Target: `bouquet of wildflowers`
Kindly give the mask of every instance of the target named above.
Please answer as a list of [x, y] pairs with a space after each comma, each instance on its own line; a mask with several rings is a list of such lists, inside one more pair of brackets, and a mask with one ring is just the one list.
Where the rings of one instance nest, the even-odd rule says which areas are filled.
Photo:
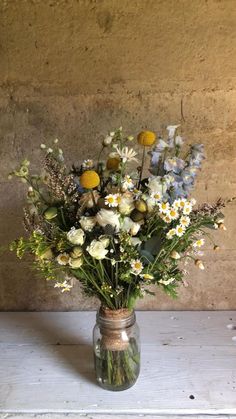
[[[33, 255], [35, 267], [62, 292], [71, 291], [74, 278], [78, 279], [88, 295], [97, 296], [102, 305], [110, 309], [133, 308], [136, 300], [151, 292], [149, 286], [155, 284], [169, 294], [175, 297], [177, 286], [183, 282], [186, 263], [193, 262], [199, 270], [205, 268], [199, 256], [199, 250], [209, 236], [208, 229], [225, 229], [222, 212], [223, 201], [219, 200], [213, 205], [205, 204], [196, 208], [196, 200], [190, 196], [198, 171], [201, 167], [204, 156], [203, 144], [186, 146], [178, 132], [178, 126], [168, 126], [166, 138], [157, 138], [152, 131], [142, 131], [135, 140], [133, 136], [125, 136], [121, 128], [108, 134], [103, 140], [97, 162], [89, 159], [83, 161], [81, 165], [66, 166], [63, 154], [56, 139], [50, 148], [43, 144], [41, 146], [43, 154], [42, 171], [39, 175], [30, 173], [30, 164], [28, 160], [24, 160], [19, 167], [10, 174], [19, 178], [28, 185], [27, 205], [24, 209], [24, 225], [28, 234], [27, 238], [20, 238], [11, 244], [11, 250], [15, 250], [19, 259], [26, 253]], [[148, 173], [146, 168], [149, 159], [150, 165]], [[214, 250], [219, 247], [213, 243]]]

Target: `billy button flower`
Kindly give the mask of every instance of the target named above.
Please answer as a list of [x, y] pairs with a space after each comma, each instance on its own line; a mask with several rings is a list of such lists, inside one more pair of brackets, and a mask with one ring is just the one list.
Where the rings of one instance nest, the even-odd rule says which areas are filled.
[[118, 157], [109, 157], [106, 163], [106, 166], [107, 170], [113, 171], [117, 171], [119, 168], [120, 162], [120, 158]]
[[88, 171], [84, 171], [82, 175], [80, 177], [80, 185], [85, 188], [88, 189], [92, 189], [97, 187], [100, 183], [100, 178], [97, 172], [90, 170], [86, 170]]
[[149, 147], [153, 145], [156, 139], [156, 136], [154, 132], [150, 131], [143, 131], [139, 133], [137, 139], [139, 144], [143, 146], [149, 146]]

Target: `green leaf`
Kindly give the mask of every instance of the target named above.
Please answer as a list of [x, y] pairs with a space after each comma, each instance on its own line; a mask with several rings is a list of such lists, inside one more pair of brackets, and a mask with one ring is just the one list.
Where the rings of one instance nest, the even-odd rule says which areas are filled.
[[162, 242], [161, 244], [161, 240], [159, 236], [154, 236], [145, 242], [144, 246], [144, 250], [147, 251], [153, 255], [157, 255], [159, 252], [161, 248]]

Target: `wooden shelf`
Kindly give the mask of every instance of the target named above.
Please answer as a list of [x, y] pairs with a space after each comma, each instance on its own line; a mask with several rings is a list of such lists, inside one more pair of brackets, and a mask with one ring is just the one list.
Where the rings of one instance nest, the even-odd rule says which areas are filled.
[[141, 331], [142, 348], [141, 373], [136, 385], [127, 391], [114, 393], [103, 390], [96, 383], [93, 370], [92, 331], [95, 321], [95, 312], [54, 312], [28, 313], [10, 312], [0, 313], [0, 413], [31, 414], [53, 413], [62, 416], [66, 414], [89, 414], [91, 418], [104, 418], [106, 414], [118, 419], [125, 415], [136, 417], [140, 415], [151, 415], [156, 418], [168, 415], [172, 418], [187, 415], [194, 417], [203, 417], [200, 415], [214, 415], [219, 418], [225, 415], [236, 415], [236, 312], [229, 311], [213, 312], [190, 312], [150, 311], [137, 313], [137, 318]]

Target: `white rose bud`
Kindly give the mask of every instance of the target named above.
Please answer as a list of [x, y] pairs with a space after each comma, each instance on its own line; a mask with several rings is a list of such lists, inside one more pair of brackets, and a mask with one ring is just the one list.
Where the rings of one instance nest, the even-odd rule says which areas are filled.
[[81, 258], [70, 258], [69, 260], [69, 264], [72, 269], [75, 269], [80, 268], [83, 263], [83, 259]]
[[81, 229], [76, 229], [73, 227], [67, 234], [67, 239], [73, 244], [78, 245], [82, 245], [84, 243], [85, 239], [85, 234], [83, 230]]
[[88, 253], [95, 259], [100, 260], [105, 258], [108, 251], [104, 246], [101, 241], [97, 240], [93, 240], [89, 246], [87, 248]]
[[70, 253], [70, 257], [73, 258], [79, 258], [83, 253], [83, 251], [81, 247], [79, 246], [75, 246], [71, 252]]

